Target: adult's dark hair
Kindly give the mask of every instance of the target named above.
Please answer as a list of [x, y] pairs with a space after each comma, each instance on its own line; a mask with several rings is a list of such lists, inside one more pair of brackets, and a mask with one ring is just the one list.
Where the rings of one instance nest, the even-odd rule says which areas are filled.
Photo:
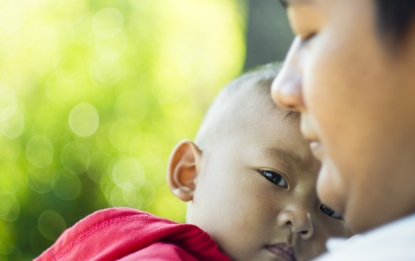
[[[401, 43], [404, 39], [415, 17], [415, 0], [374, 0], [376, 7], [378, 31], [380, 36], [386, 41], [395, 45]], [[288, 3], [295, 0], [278, 0], [285, 8]]]
[[392, 40], [391, 44], [397, 44], [401, 43], [404, 39], [411, 25], [413, 24], [415, 16], [415, 0], [373, 0], [376, 2], [377, 20], [378, 30], [381, 37], [388, 41]]

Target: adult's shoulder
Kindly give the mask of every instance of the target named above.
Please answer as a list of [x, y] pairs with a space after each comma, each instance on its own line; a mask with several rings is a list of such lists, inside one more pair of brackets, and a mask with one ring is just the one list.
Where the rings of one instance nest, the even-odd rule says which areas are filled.
[[415, 214], [413, 214], [377, 228], [363, 234], [355, 236], [343, 242], [340, 242], [335, 239], [331, 239], [327, 244], [329, 252], [314, 260], [317, 261], [339, 261], [348, 260], [383, 261], [398, 260], [403, 261], [415, 260]]

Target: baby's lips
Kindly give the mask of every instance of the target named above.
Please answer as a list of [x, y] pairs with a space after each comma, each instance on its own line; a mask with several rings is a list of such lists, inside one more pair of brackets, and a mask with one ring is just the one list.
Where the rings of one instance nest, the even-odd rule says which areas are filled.
[[285, 261], [296, 261], [295, 253], [294, 248], [285, 243], [277, 243], [279, 244], [268, 245], [266, 246], [267, 250], [274, 254], [276, 256]]

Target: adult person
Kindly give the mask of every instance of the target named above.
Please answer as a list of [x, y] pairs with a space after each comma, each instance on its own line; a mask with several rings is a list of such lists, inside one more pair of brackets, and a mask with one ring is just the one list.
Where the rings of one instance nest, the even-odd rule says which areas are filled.
[[291, 26], [296, 36], [280, 73], [273, 83], [272, 90], [273, 99], [278, 105], [287, 109], [301, 112], [301, 127], [303, 135], [310, 141], [310, 146], [314, 154], [322, 163], [317, 185], [317, 191], [323, 203], [342, 214], [352, 230], [362, 235], [334, 249], [320, 260], [415, 260], [415, 151], [415, 0], [287, 0], [282, 2], [286, 5]]

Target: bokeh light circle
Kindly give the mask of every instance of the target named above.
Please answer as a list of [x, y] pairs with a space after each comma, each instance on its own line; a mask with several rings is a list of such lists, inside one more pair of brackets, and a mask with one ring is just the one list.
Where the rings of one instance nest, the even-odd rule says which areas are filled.
[[141, 209], [142, 207], [142, 196], [139, 189], [129, 190], [125, 189], [121, 192], [123, 192], [123, 197], [128, 206], [137, 209]]
[[26, 155], [30, 163], [36, 167], [40, 168], [44, 168], [48, 166], [49, 166], [53, 159], [54, 151], [53, 146], [49, 140], [46, 137], [38, 135], [33, 137], [32, 137], [26, 146]]
[[7, 162], [0, 165], [0, 191], [5, 192], [9, 192], [14, 194], [26, 186], [26, 176], [25, 178], [26, 173], [22, 173], [24, 172], [18, 167], [18, 165], [13, 162]]
[[60, 55], [60, 50], [58, 46], [54, 43], [48, 42], [43, 42], [38, 44], [33, 53], [32, 61], [34, 66], [38, 71], [42, 73], [46, 73], [52, 71], [58, 63]]
[[98, 152], [93, 154], [89, 157], [87, 164], [88, 165], [87, 172], [87, 173], [90, 179], [96, 183], [101, 183], [101, 180], [102, 176], [106, 174], [108, 170], [108, 164], [111, 160], [111, 156], [108, 154], [102, 152]]
[[90, 136], [95, 133], [99, 125], [99, 115], [97, 110], [94, 106], [89, 103], [80, 103], [73, 108], [70, 113], [69, 118], [69, 124], [72, 131], [76, 134], [83, 137]]
[[17, 137], [20, 136], [23, 131], [24, 127], [24, 116], [22, 112], [15, 106], [11, 106], [6, 108], [0, 113], [0, 132], [5, 136], [12, 139]]
[[150, 105], [148, 99], [146, 95], [138, 91], [129, 91], [125, 92], [119, 96], [116, 103], [116, 107], [117, 115], [122, 118], [127, 119], [133, 119], [138, 122], [142, 121], [147, 115], [149, 111]]
[[141, 208], [146, 208], [150, 206], [153, 202], [155, 198], [155, 191], [154, 187], [152, 183], [146, 180], [142, 185], [140, 188], [140, 195], [142, 195], [141, 204]]
[[0, 137], [1, 148], [0, 153], [0, 157], [3, 161], [12, 162], [16, 162], [20, 157], [23, 151], [24, 154], [24, 148], [22, 148], [21, 140], [19, 139], [10, 139], [6, 137]]
[[180, 74], [179, 72], [164, 72], [160, 72], [156, 77], [156, 80], [152, 86], [151, 90], [154, 98], [161, 104], [172, 104], [178, 102], [182, 98], [186, 91], [186, 89], [189, 84]]
[[98, 38], [95, 45], [95, 48], [97, 52], [101, 57], [110, 58], [117, 58], [123, 54], [127, 47], [128, 43], [128, 41], [125, 33], [121, 31], [120, 33], [113, 37], [108, 39], [104, 38]]
[[7, 255], [9, 253], [14, 250], [15, 250], [14, 239], [14, 234], [13, 236], [11, 232], [10, 234], [10, 228], [8, 222], [0, 222], [0, 254]]
[[45, 83], [45, 91], [48, 98], [52, 101], [56, 103], [61, 103], [67, 101], [72, 95], [74, 90], [74, 86], [73, 75], [66, 71], [62, 70], [59, 70], [49, 76]]
[[23, 25], [26, 18], [26, 9], [22, 4], [17, 1], [15, 2], [13, 4], [13, 2], [9, 5], [3, 8], [0, 13], [1, 20], [0, 21], [0, 27], [5, 31], [11, 34], [14, 33], [21, 28], [22, 24]]
[[118, 160], [114, 165], [112, 169], [112, 177], [114, 181], [117, 186], [123, 189], [131, 189], [129, 190], [135, 189], [141, 186], [144, 181], [144, 170], [139, 162], [133, 158], [129, 157], [125, 157]]
[[86, 171], [88, 159], [90, 155], [88, 150], [85, 145], [79, 142], [72, 142], [68, 144], [62, 149], [61, 156], [61, 162], [64, 168], [69, 172], [75, 174], [80, 174]]
[[54, 211], [50, 210], [45, 210], [47, 211], [42, 212], [38, 220], [38, 226], [39, 230], [43, 237], [44, 237], [49, 240], [54, 241], [55, 241], [66, 228], [66, 223], [64, 219], [61, 215]]
[[114, 207], [127, 207], [129, 206], [127, 202], [125, 200], [123, 194], [123, 189], [116, 186], [114, 187], [113, 187], [111, 192], [109, 196], [109, 203]]
[[5, 192], [0, 192], [0, 203], [1, 201], [0, 208], [0, 219], [11, 222], [12, 221], [14, 221], [19, 217], [20, 213], [20, 206], [19, 202], [15, 196], [13, 194]]
[[92, 31], [92, 20], [93, 18], [89, 15], [82, 15], [78, 19], [77, 18], [73, 24], [72, 29], [74, 33], [74, 44], [77, 46], [82, 47], [86, 47], [91, 46], [94, 44], [96, 37], [94, 33]]
[[142, 137], [142, 133], [140, 128], [136, 122], [132, 120], [117, 120], [112, 126], [110, 130], [110, 140], [113, 146], [120, 151], [125, 152], [134, 151], [139, 145], [141, 141]]
[[115, 85], [120, 81], [121, 77], [122, 69], [118, 60], [113, 58], [98, 58], [92, 65], [90, 70], [92, 80], [95, 81], [96, 85], [100, 88], [106, 89], [111, 87]]
[[30, 164], [27, 164], [26, 167], [27, 183], [30, 188], [34, 191], [41, 194], [47, 193], [51, 190], [52, 184], [54, 178], [56, 166], [53, 162], [48, 167], [44, 168], [38, 168]]
[[79, 196], [81, 192], [81, 189], [82, 185], [80, 180], [78, 176], [68, 173], [64, 170], [60, 170], [56, 175], [56, 176], [53, 182], [52, 188], [55, 194], [55, 195], [64, 200], [73, 200]]
[[100, 38], [105, 38], [107, 39], [113, 37], [118, 34], [121, 30], [124, 22], [124, 18], [122, 14], [118, 9], [112, 8], [104, 8], [96, 13], [92, 21], [92, 29], [96, 36]]

